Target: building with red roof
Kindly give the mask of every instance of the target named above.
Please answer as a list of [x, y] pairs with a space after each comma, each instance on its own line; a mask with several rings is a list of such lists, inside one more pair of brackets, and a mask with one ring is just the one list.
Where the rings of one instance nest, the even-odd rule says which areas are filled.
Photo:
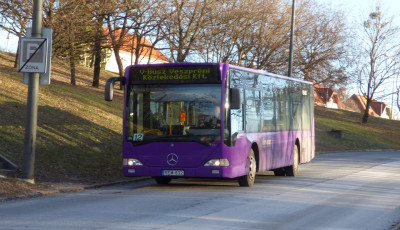
[[[169, 59], [157, 49], [148, 41], [144, 38], [141, 38], [139, 49], [139, 64], [146, 64], [165, 63], [169, 62]], [[124, 70], [127, 66], [135, 64], [136, 57], [135, 53], [138, 48], [138, 39], [133, 35], [128, 33], [124, 37], [123, 43], [120, 49], [119, 53]], [[106, 59], [106, 63], [105, 70], [118, 73], [118, 67], [113, 49], [109, 49], [108, 54]], [[118, 30], [113, 31], [115, 37], [120, 37], [121, 30], [117, 29]], [[107, 44], [111, 47], [112, 43], [109, 34], [107, 37]], [[104, 30], [108, 34], [106, 27]]]
[[347, 109], [345, 105], [340, 101], [337, 92], [332, 88], [325, 88], [323, 85], [319, 84], [315, 84], [314, 87], [314, 105], [330, 108], [339, 109]]
[[[388, 106], [386, 103], [377, 101], [373, 99], [372, 99], [369, 111], [369, 115], [389, 119], [389, 115], [387, 110]], [[353, 94], [346, 102], [347, 105], [357, 112], [362, 113], [364, 113], [366, 106], [367, 101], [365, 96], [360, 95], [356, 94]]]

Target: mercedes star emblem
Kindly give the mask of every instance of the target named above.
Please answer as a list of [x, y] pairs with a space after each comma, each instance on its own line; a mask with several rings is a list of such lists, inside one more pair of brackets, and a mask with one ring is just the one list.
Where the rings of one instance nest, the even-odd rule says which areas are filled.
[[167, 155], [167, 163], [171, 166], [173, 166], [177, 164], [178, 162], [178, 157], [175, 153], [171, 153]]

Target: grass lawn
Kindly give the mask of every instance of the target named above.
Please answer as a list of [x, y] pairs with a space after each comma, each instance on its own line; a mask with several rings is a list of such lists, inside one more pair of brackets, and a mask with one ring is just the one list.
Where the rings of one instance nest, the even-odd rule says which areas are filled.
[[[122, 108], [123, 102], [121, 91], [115, 90], [116, 94], [112, 103], [104, 101], [104, 82], [114, 74], [102, 71], [100, 88], [91, 87], [91, 82], [93, 75], [93, 70], [89, 68], [79, 67], [77, 73], [77, 86], [69, 85], [69, 65], [61, 60], [54, 60], [52, 64], [51, 84], [46, 86], [40, 86], [39, 95], [36, 150], [35, 181], [76, 181], [99, 182], [116, 180], [121, 177]], [[0, 153], [18, 165], [22, 166], [23, 156], [26, 115], [27, 87], [22, 81], [22, 74], [11, 68], [13, 59], [12, 55], [5, 53], [0, 53]]]
[[[361, 124], [361, 118], [362, 114], [341, 110], [322, 108], [324, 107], [315, 107], [315, 122], [316, 148], [317, 152], [332, 151], [366, 150], [391, 149], [400, 149], [400, 121], [396, 121], [374, 117], [370, 117], [367, 124]], [[344, 134], [344, 138], [341, 139], [333, 136], [329, 133], [332, 129], [341, 130]]]

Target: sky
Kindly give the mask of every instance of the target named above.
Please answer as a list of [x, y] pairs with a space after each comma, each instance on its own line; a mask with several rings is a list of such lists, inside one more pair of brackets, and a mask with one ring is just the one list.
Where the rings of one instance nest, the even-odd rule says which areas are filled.
[[[325, 5], [332, 8], [338, 8], [345, 12], [350, 22], [362, 22], [365, 17], [368, 17], [369, 12], [374, 8], [375, 4], [379, 4], [382, 8], [383, 12], [388, 12], [390, 15], [395, 17], [396, 24], [400, 25], [400, 0], [316, 0], [321, 4]], [[391, 95], [378, 100], [385, 102], [391, 109], [393, 104], [393, 112], [398, 118], [400, 113], [396, 105], [396, 97], [392, 97]], [[393, 92], [396, 79], [394, 77], [392, 80], [388, 80], [381, 90], [387, 92]], [[349, 85], [348, 89], [351, 94], [358, 93], [358, 87]], [[400, 84], [400, 76], [398, 79], [398, 84]]]
[[[376, 3], [380, 4], [383, 8], [383, 12], [388, 12], [397, 18], [397, 22], [400, 26], [400, 0], [316, 0], [319, 4], [324, 5], [330, 8], [335, 9], [339, 9], [343, 11], [347, 16], [350, 24], [356, 21], [360, 21], [367, 16]], [[7, 39], [7, 32], [3, 30], [0, 30], [0, 51], [16, 52], [18, 44], [18, 40], [16, 36], [10, 35], [9, 39]], [[385, 85], [386, 91], [392, 91], [392, 88], [394, 80]], [[383, 99], [391, 108], [392, 102], [392, 98], [389, 96]], [[350, 89], [353, 93], [357, 93], [356, 87], [352, 87], [354, 88]], [[398, 81], [400, 84], [400, 76]], [[397, 110], [396, 113], [400, 113]], [[395, 108], [397, 106], [392, 106]]]

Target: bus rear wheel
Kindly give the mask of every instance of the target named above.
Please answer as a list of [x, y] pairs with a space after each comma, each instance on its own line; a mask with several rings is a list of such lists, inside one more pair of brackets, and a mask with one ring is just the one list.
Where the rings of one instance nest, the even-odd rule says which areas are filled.
[[165, 185], [169, 184], [172, 179], [169, 177], [152, 177], [155, 179], [156, 183], [161, 185]]
[[285, 172], [286, 176], [293, 176], [293, 177], [298, 175], [299, 161], [299, 153], [298, 146], [296, 145], [294, 146], [293, 155], [293, 165], [285, 167]]
[[255, 180], [257, 164], [255, 156], [253, 149], [251, 149], [249, 156], [249, 171], [247, 175], [242, 176], [238, 178], [239, 185], [243, 187], [250, 187], [254, 184]]

